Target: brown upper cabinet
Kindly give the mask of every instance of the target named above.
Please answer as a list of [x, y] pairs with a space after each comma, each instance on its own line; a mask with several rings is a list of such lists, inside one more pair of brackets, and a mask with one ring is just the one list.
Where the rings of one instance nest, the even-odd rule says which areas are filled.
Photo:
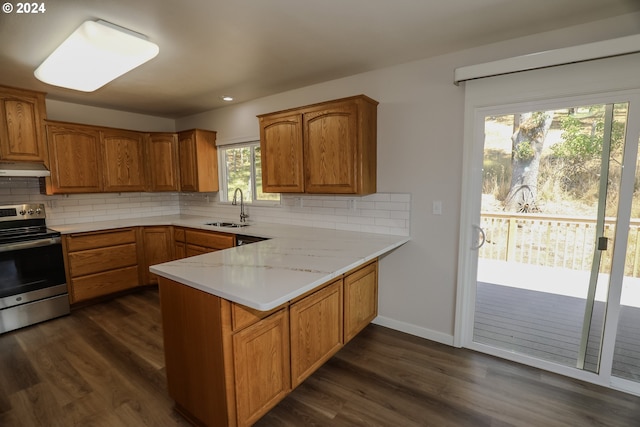
[[217, 151], [215, 143], [216, 139], [216, 132], [197, 129], [178, 132], [179, 161], [180, 165], [180, 187], [181, 191], [197, 192], [215, 192], [219, 190], [218, 179]]
[[102, 158], [100, 150], [100, 132], [97, 128], [73, 124], [48, 122], [47, 127], [47, 139], [50, 156], [50, 163], [51, 177], [47, 181], [47, 194], [89, 193], [102, 191]]
[[23, 90], [0, 86], [0, 159], [10, 161], [48, 162], [47, 148], [44, 137], [44, 128], [43, 121], [46, 117], [45, 98], [44, 93]]
[[263, 191], [268, 192], [314, 193], [329, 194], [371, 194], [376, 192], [376, 150], [377, 108], [378, 102], [364, 95], [360, 95], [268, 114], [259, 115], [261, 148]]
[[146, 191], [144, 152], [144, 133], [115, 129], [101, 129], [101, 147], [103, 162], [104, 185], [103, 190], [106, 192]]
[[270, 115], [260, 117], [260, 136], [262, 171], [262, 184], [264, 192], [297, 193], [304, 193], [304, 174], [302, 132], [302, 113], [289, 114], [285, 113], [279, 114], [275, 113]]
[[173, 133], [150, 133], [147, 137], [146, 149], [147, 167], [147, 177], [148, 191], [156, 192], [163, 191], [180, 191], [179, 176], [178, 143], [177, 134]]
[[145, 134], [137, 132], [69, 123], [47, 122], [47, 138], [50, 156], [51, 179], [47, 186], [47, 194], [138, 191], [145, 191], [146, 187], [144, 153]]
[[46, 131], [50, 160], [51, 178], [47, 180], [47, 194], [56, 194], [104, 192], [165, 191], [180, 191], [179, 180], [178, 139], [176, 133], [148, 133], [79, 124], [47, 121]]
[[177, 133], [143, 132], [46, 120], [45, 93], [0, 86], [0, 160], [10, 161], [41, 162], [51, 169], [51, 177], [46, 179], [46, 194], [148, 191], [152, 192], [169, 191], [214, 192], [219, 190], [216, 142], [216, 132], [198, 129]]

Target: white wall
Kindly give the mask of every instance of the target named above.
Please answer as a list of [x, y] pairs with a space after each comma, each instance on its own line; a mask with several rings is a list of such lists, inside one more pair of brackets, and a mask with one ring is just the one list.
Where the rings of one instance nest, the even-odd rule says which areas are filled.
[[[198, 127], [217, 130], [221, 142], [252, 139], [258, 137], [258, 123], [255, 115], [332, 99], [363, 93], [379, 101], [378, 114], [378, 191], [388, 193], [411, 193], [410, 226], [412, 241], [382, 259], [380, 271], [380, 315], [378, 323], [445, 343], [453, 342], [462, 163], [464, 108], [464, 88], [453, 85], [453, 71], [457, 67], [545, 50], [640, 33], [640, 14], [634, 14], [590, 24], [504, 42], [331, 81], [176, 120], [176, 130]], [[443, 215], [432, 215], [432, 202], [437, 200], [443, 202]]]
[[175, 132], [175, 121], [171, 119], [135, 113], [104, 108], [82, 105], [50, 99], [46, 99], [47, 118], [52, 120], [94, 125], [147, 132]]

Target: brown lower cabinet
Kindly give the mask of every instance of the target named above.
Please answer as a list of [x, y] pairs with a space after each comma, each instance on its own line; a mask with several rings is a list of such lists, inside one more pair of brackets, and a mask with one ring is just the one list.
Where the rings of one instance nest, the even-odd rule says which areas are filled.
[[147, 226], [141, 228], [141, 235], [144, 252], [141, 274], [143, 278], [143, 283], [148, 284], [157, 284], [157, 276], [149, 271], [149, 266], [170, 261], [174, 259], [174, 247], [172, 235], [173, 227], [167, 226]]
[[[302, 382], [342, 347], [343, 343], [343, 279], [341, 278], [320, 290], [291, 304], [290, 311], [291, 351], [296, 357], [291, 357], [291, 379], [293, 389]], [[322, 327], [318, 327], [319, 320]]]
[[69, 286], [70, 302], [73, 304], [109, 295], [144, 285], [157, 284], [157, 276], [149, 272], [149, 266], [181, 258], [233, 247], [235, 246], [235, 236], [231, 234], [177, 227], [169, 226], [146, 226], [68, 234], [64, 236], [63, 244], [66, 261], [67, 279]]
[[367, 265], [348, 275], [344, 279], [344, 335], [345, 343], [349, 341], [359, 332], [365, 327], [377, 316], [378, 308], [378, 285], [378, 262]]
[[236, 242], [234, 234], [230, 234], [217, 232], [185, 228], [176, 228], [174, 232], [175, 246], [175, 258], [178, 259], [203, 254], [234, 247]]
[[105, 231], [69, 234], [65, 236], [63, 243], [66, 255], [70, 300], [72, 304], [136, 287], [140, 285], [138, 261], [137, 227]]
[[[169, 393], [176, 404], [176, 409], [195, 425], [240, 427], [252, 425], [335, 353], [346, 343], [347, 331], [360, 330], [366, 319], [371, 318], [371, 308], [377, 309], [377, 302], [370, 299], [377, 298], [377, 259], [350, 272], [310, 293], [267, 312], [257, 311], [162, 277], [159, 280], [166, 366]], [[352, 295], [349, 299], [343, 298], [347, 283]], [[357, 319], [348, 322], [347, 318]]]
[[234, 377], [237, 419], [239, 425], [251, 425], [261, 417], [287, 395], [291, 389], [289, 365], [290, 350], [289, 343], [289, 318], [287, 309], [283, 308], [270, 316], [234, 334], [232, 339], [233, 349]]

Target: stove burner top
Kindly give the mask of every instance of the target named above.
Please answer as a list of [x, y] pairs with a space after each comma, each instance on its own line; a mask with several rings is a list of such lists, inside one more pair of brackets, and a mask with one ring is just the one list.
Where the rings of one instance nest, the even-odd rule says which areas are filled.
[[31, 227], [23, 227], [7, 229], [0, 229], [0, 244], [10, 243], [56, 237], [60, 236], [59, 232], [49, 229], [43, 226], [33, 226]]

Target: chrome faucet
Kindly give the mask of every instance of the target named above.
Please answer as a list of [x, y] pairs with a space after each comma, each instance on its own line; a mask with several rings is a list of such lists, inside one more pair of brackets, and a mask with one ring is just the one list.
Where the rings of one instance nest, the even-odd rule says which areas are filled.
[[239, 191], [240, 195], [240, 222], [245, 222], [247, 217], [249, 217], [249, 215], [245, 213], [244, 209], [243, 196], [242, 190], [240, 188], [236, 188], [234, 192], [233, 201], [232, 200], [232, 205], [237, 205], [237, 194]]

